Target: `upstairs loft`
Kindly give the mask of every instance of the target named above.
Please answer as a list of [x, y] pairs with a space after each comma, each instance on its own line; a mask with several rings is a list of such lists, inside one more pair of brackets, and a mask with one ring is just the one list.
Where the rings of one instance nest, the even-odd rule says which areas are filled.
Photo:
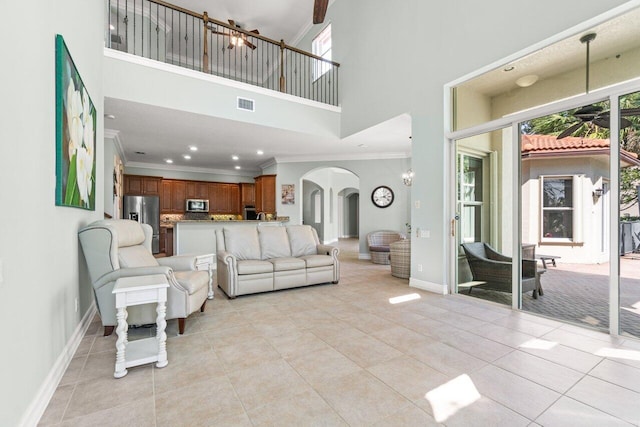
[[260, 35], [258, 30], [247, 31], [230, 20], [228, 24], [210, 17], [206, 11], [201, 14], [158, 0], [105, 0], [108, 11], [105, 24], [105, 44], [108, 48], [224, 78], [330, 105], [337, 106], [339, 101], [338, 82], [340, 64], [285, 44], [283, 40], [279, 42]]

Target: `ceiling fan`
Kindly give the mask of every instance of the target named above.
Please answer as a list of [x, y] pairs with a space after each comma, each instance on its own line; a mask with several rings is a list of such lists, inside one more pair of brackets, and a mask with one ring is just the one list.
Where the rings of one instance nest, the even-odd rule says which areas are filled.
[[[602, 107], [595, 105], [590, 105], [578, 109], [572, 114], [578, 121], [566, 129], [557, 136], [557, 139], [561, 139], [573, 134], [585, 125], [593, 125], [605, 128], [610, 128], [610, 111], [605, 111]], [[590, 44], [596, 37], [596, 33], [589, 33], [580, 38], [581, 43], [586, 44], [586, 93], [589, 93], [589, 77], [590, 55]], [[632, 122], [624, 118], [626, 116], [633, 116], [640, 115], [640, 108], [629, 108], [627, 109], [621, 109], [619, 113], [620, 117], [620, 128], [624, 128], [632, 126]]]
[[318, 24], [323, 22], [324, 20], [329, 0], [314, 0], [313, 19], [313, 24]]
[[[230, 41], [227, 49], [232, 49], [237, 46], [240, 47], [244, 45], [248, 47], [254, 51], [257, 47], [247, 39], [247, 35], [243, 32], [239, 31], [229, 30], [229, 32], [218, 31], [212, 28], [212, 33], [230, 37]], [[235, 23], [235, 21], [231, 19], [228, 19], [229, 24], [234, 28], [241, 29], [240, 25]], [[255, 29], [248, 32], [259, 35], [259, 30]]]

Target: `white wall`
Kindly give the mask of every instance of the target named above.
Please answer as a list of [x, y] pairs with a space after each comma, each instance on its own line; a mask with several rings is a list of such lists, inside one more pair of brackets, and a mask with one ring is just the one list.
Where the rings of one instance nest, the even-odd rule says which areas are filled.
[[[103, 3], [99, 1], [73, 0], [35, 0], [3, 2], [3, 15], [8, 17], [0, 28], [0, 39], [7, 41], [3, 47], [4, 66], [0, 67], [0, 84], [2, 88], [0, 143], [0, 254], [3, 280], [0, 284], [0, 337], [3, 349], [0, 359], [0, 426], [18, 426], [36, 399], [55, 363], [93, 301], [93, 295], [79, 247], [77, 232], [79, 228], [103, 216], [103, 96], [102, 87]], [[55, 205], [55, 33], [63, 35], [71, 55], [96, 108], [98, 120], [96, 144], [96, 208], [94, 212]], [[75, 298], [79, 298], [79, 311], [75, 311]]]
[[[412, 188], [412, 202], [422, 200], [421, 208], [412, 207], [412, 227], [431, 230], [431, 237], [412, 242], [412, 259], [421, 258], [425, 264], [422, 273], [412, 268], [412, 278], [440, 285], [447, 281], [448, 267], [445, 254], [450, 241], [446, 206], [448, 151], [444, 141], [443, 85], [491, 63], [528, 47], [625, 2], [620, 0], [606, 2], [585, 2], [581, 0], [527, 0], [515, 3], [508, 0], [497, 0], [478, 2], [426, 2], [422, 0], [391, 2], [384, 0], [335, 1], [328, 10], [326, 22], [332, 22], [333, 58], [340, 63], [341, 135], [346, 136], [406, 112], [412, 115], [412, 167], [416, 175]], [[300, 44], [302, 49], [309, 49], [312, 39], [324, 26], [316, 24]], [[393, 36], [389, 37], [389, 28], [393, 28]], [[398, 43], [408, 39], [412, 43]]]
[[[369, 232], [382, 229], [388, 229], [406, 232], [405, 224], [410, 221], [408, 205], [410, 193], [410, 187], [405, 187], [400, 176], [409, 168], [410, 159], [382, 159], [380, 160], [354, 160], [287, 163], [279, 163], [277, 169], [276, 188], [280, 188], [280, 184], [300, 183], [296, 188], [296, 201], [302, 196], [300, 179], [309, 172], [320, 168], [333, 167], [343, 168], [352, 172], [359, 178], [360, 200], [359, 213], [360, 255], [368, 254], [366, 236]], [[387, 185], [394, 191], [395, 199], [392, 205], [383, 209], [377, 208], [372, 204], [370, 196], [374, 188], [380, 185]], [[301, 205], [282, 205], [278, 199], [276, 206], [278, 215], [289, 216], [291, 224], [300, 224], [302, 219]], [[429, 209], [429, 201], [425, 200], [425, 209]]]

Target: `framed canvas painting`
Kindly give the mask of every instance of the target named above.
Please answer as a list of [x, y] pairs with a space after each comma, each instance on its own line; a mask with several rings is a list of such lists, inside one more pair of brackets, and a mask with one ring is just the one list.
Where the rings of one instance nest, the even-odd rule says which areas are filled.
[[282, 204], [295, 204], [295, 185], [293, 184], [284, 184], [283, 186], [282, 184], [281, 201]]
[[96, 109], [85, 87], [62, 36], [56, 35], [55, 63], [56, 91], [56, 205], [74, 207], [91, 210], [95, 210], [96, 161], [96, 137], [97, 115]]

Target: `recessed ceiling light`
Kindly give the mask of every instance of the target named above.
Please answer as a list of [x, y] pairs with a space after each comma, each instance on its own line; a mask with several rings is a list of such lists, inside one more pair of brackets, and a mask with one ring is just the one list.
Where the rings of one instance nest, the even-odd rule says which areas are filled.
[[115, 115], [111, 114], [105, 114], [104, 117], [108, 119], [114, 120], [116, 118]]
[[504, 68], [503, 71], [508, 72], [513, 71], [515, 68], [515, 66], [508, 66]]
[[190, 160], [191, 158], [191, 156], [187, 154], [183, 155], [183, 158], [187, 160]]
[[240, 170], [241, 168], [241, 166], [237, 165], [235, 167], [236, 170]]
[[169, 164], [172, 164], [173, 162], [173, 160], [171, 159], [166, 159], [165, 162]]
[[239, 160], [239, 157], [236, 155], [232, 155], [231, 159], [235, 161]]
[[198, 147], [194, 146], [189, 146], [189, 150], [191, 151], [195, 151], [194, 152], [198, 150]]
[[262, 150], [257, 150], [257, 155], [263, 155], [264, 153], [264, 151]]
[[516, 80], [516, 84], [520, 87], [525, 88], [530, 86], [534, 84], [538, 81], [539, 77], [534, 74], [530, 74], [532, 75], [527, 75], [519, 78]]

